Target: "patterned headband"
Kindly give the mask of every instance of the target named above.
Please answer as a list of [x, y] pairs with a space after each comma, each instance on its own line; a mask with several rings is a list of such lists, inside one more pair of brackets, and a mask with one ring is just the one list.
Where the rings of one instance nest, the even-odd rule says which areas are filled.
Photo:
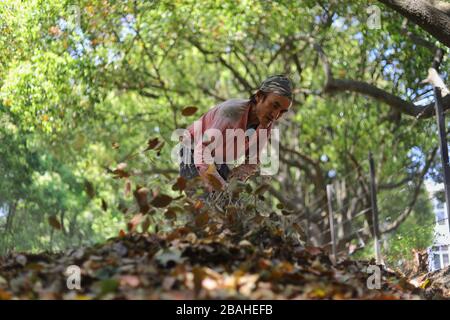
[[292, 98], [292, 84], [291, 82], [286, 76], [282, 75], [275, 75], [270, 77], [263, 81], [259, 89], [260, 90], [264, 92], [270, 92], [293, 99]]

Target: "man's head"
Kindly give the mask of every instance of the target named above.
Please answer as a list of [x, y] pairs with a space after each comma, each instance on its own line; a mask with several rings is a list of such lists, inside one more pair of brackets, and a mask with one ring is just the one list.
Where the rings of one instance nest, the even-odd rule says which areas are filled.
[[251, 100], [255, 106], [255, 113], [262, 127], [267, 128], [270, 124], [270, 123], [278, 119], [286, 112], [287, 112], [292, 103], [292, 85], [290, 80], [286, 77], [282, 75], [276, 75], [270, 77], [263, 81], [258, 91], [253, 95]]

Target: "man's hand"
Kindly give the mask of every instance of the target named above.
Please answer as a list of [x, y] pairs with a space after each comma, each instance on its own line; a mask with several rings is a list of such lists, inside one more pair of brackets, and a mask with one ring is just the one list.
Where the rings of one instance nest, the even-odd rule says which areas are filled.
[[255, 174], [258, 170], [259, 169], [259, 165], [255, 164], [244, 164], [232, 169], [230, 176], [230, 178], [237, 178], [238, 180], [245, 181], [251, 176]]
[[200, 170], [199, 173], [202, 180], [205, 184], [207, 188], [208, 192], [217, 191], [223, 191], [228, 187], [228, 183], [222, 178], [218, 172], [215, 166], [216, 165], [210, 164], [208, 168], [205, 170]]

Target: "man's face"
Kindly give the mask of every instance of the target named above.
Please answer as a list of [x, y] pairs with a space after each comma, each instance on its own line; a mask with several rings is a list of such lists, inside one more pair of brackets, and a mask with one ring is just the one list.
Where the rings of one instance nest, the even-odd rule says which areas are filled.
[[258, 119], [260, 123], [263, 128], [267, 128], [270, 124], [272, 122], [280, 118], [289, 109], [291, 102], [289, 98], [272, 93], [266, 93], [264, 94], [258, 94], [256, 97], [256, 114]]

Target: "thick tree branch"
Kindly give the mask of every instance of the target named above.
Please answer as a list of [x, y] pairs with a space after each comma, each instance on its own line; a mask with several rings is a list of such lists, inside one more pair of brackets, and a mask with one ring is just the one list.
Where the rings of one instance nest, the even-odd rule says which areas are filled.
[[[365, 82], [347, 79], [334, 79], [329, 61], [322, 48], [317, 43], [314, 46], [318, 52], [320, 58], [322, 62], [326, 80], [323, 92], [330, 93], [340, 91], [347, 91], [360, 93], [371, 97], [377, 100], [385, 103], [399, 112], [418, 118], [428, 118], [434, 115], [434, 101], [426, 105], [422, 106], [414, 104], [388, 92], [373, 85]], [[442, 100], [444, 110], [450, 109], [450, 95], [446, 95]]]
[[445, 1], [437, 0], [428, 0], [428, 2], [436, 8], [445, 13], [448, 15], [450, 15], [450, 3]]
[[408, 29], [408, 19], [405, 18], [401, 28], [401, 33], [405, 35], [415, 44], [429, 49], [433, 52], [435, 52], [438, 48], [431, 42], [426, 40], [421, 37], [418, 36]]
[[409, 19], [429, 33], [442, 43], [448, 47], [450, 47], [450, 16], [448, 13], [448, 5], [440, 1], [434, 1], [430, 2], [422, 0], [378, 0], [387, 6]]

